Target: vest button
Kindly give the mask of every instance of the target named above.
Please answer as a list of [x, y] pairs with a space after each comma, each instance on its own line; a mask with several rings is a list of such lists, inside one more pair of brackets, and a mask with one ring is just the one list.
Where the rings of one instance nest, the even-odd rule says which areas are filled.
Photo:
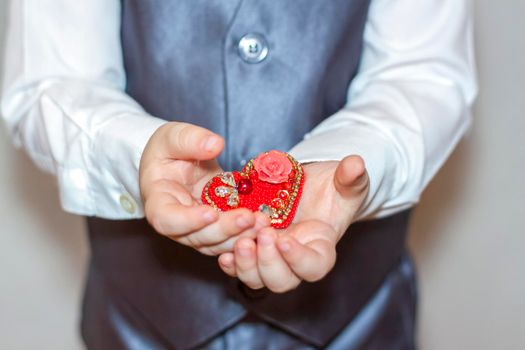
[[267, 57], [269, 50], [268, 44], [265, 38], [261, 34], [255, 33], [250, 33], [243, 36], [240, 40], [238, 44], [238, 54], [245, 62], [250, 63], [258, 63], [262, 61]]

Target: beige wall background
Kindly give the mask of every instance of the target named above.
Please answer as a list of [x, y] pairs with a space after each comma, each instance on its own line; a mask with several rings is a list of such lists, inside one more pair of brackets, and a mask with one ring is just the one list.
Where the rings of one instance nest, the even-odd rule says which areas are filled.
[[[475, 122], [471, 131], [426, 191], [414, 215], [410, 238], [419, 270], [421, 296], [418, 327], [420, 348], [424, 350], [485, 349], [525, 349], [525, 186], [523, 182], [525, 175], [525, 82], [525, 0], [476, 0], [477, 51], [481, 90], [475, 109]], [[69, 350], [82, 348], [77, 329], [84, 272], [88, 254], [83, 219], [61, 212], [53, 178], [38, 171], [25, 155], [11, 147], [4, 126], [0, 128], [0, 349], [38, 349]], [[0, 0], [0, 37], [3, 38], [6, 0]]]

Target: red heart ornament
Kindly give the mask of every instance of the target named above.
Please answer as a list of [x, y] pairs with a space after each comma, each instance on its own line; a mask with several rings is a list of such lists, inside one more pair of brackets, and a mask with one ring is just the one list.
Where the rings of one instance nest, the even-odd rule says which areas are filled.
[[249, 161], [240, 172], [236, 171], [221, 173], [210, 179], [203, 189], [201, 197], [203, 203], [211, 206], [220, 211], [226, 211], [242, 207], [255, 211], [260, 211], [268, 215], [274, 228], [286, 228], [292, 221], [302, 194], [304, 182], [304, 171], [300, 163], [287, 153], [274, 150], [263, 153]]

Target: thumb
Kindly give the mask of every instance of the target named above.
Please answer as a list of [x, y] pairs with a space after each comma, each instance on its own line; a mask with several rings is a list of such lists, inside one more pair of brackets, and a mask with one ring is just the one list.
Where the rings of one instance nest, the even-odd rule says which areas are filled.
[[335, 171], [334, 180], [334, 184], [336, 189], [342, 197], [349, 197], [358, 194], [366, 188], [368, 181], [368, 177], [364, 161], [360, 156], [352, 155], [344, 158], [340, 161]]
[[216, 158], [220, 154], [224, 147], [224, 140], [221, 136], [216, 134], [209, 130], [192, 124], [180, 122], [176, 122], [171, 125], [167, 135], [167, 156], [174, 159], [191, 160], [207, 160]]

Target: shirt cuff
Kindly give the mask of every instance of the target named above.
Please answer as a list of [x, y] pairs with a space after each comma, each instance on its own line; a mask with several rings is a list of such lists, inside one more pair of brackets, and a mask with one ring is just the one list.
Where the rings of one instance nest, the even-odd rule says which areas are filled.
[[139, 184], [139, 166], [141, 157], [146, 144], [153, 133], [167, 121], [145, 114], [124, 114], [112, 118], [98, 129], [91, 141], [91, 148], [87, 155], [86, 169], [63, 169], [59, 173], [62, 205], [66, 211], [85, 215], [86, 208], [90, 208], [89, 212], [96, 216], [111, 219], [132, 219], [145, 217], [141, 198]]
[[[332, 160], [339, 161], [350, 155], [358, 155], [363, 158], [369, 177], [369, 191], [364, 203], [356, 214], [354, 221], [387, 216], [410, 206], [408, 204], [398, 207], [389, 207], [385, 206], [394, 188], [397, 169], [397, 154], [388, 139], [372, 126], [356, 121], [351, 122], [345, 121], [344, 126], [337, 123], [331, 123], [330, 127], [321, 124], [311, 132], [305, 135], [304, 139], [287, 152], [301, 163]], [[339, 118], [344, 119], [349, 111], [342, 110], [330, 117], [332, 122]]]

